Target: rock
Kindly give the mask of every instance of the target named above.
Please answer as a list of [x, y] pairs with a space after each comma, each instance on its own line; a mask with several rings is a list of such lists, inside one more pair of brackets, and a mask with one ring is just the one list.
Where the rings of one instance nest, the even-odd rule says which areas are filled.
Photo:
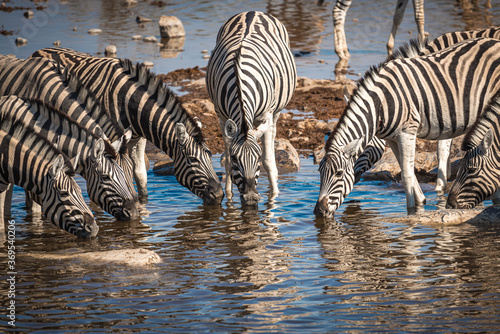
[[201, 53], [203, 54], [207, 54], [208, 52], [208, 50], [202, 50]]
[[105, 56], [107, 57], [111, 57], [116, 56], [117, 52], [117, 49], [115, 45], [108, 45], [105, 49]]
[[28, 40], [24, 38], [18, 37], [17, 39], [16, 37], [15, 44], [18, 46], [22, 46], [27, 44], [28, 42]]
[[26, 256], [42, 260], [61, 261], [75, 260], [85, 262], [92, 265], [123, 265], [140, 267], [141, 266], [145, 266], [162, 262], [161, 258], [153, 251], [142, 248], [137, 249], [125, 249], [105, 251], [86, 252], [71, 254], [66, 253], [62, 254], [50, 253], [28, 253]]
[[91, 29], [90, 30], [89, 28], [88, 33], [92, 35], [101, 34], [102, 32], [102, 30], [101, 29], [93, 28]]
[[148, 18], [138, 15], [136, 18], [136, 22], [139, 23], [143, 23], [152, 22], [152, 19]]
[[146, 68], [150, 68], [154, 67], [154, 63], [150, 61], [144, 61], [143, 64]]
[[160, 47], [160, 53], [163, 59], [164, 58], [174, 58], [178, 56], [183, 50], [183, 49], [185, 42], [185, 37], [181, 37], [177, 38], [162, 38], [160, 42], [164, 45]]
[[74, 28], [73, 26], [73, 30], [75, 33], [78, 29], [78, 28], [76, 25]]
[[29, 19], [31, 19], [34, 15], [33, 11], [29, 10], [28, 9], [25, 13], [24, 11], [24, 15], [23, 13], [24, 17], [25, 17]]
[[295, 172], [299, 171], [300, 167], [300, 159], [298, 153], [289, 141], [285, 139], [275, 139], [275, 154], [277, 167], [280, 172]]
[[59, 47], [61, 45], [61, 41], [57, 40], [59, 41], [54, 41], [53, 44], [54, 46]]
[[463, 209], [453, 209], [447, 210], [443, 209], [428, 211], [413, 215], [409, 215], [404, 217], [399, 217], [391, 219], [392, 222], [408, 224], [417, 223], [431, 225], [435, 224], [444, 225], [455, 225], [463, 223], [479, 224], [492, 223], [500, 223], [500, 206], [490, 206], [488, 207], [477, 207], [471, 210]]
[[143, 38], [143, 41], [149, 43], [157, 43], [157, 38], [154, 36], [147, 36]]
[[124, 1], [127, 6], [133, 6], [137, 4], [137, 0], [126, 0]]
[[143, 38], [143, 36], [141, 35], [133, 35], [132, 38], [132, 40], [142, 40]]
[[203, 55], [202, 58], [206, 60], [210, 59], [210, 55]]
[[170, 16], [162, 15], [159, 21], [159, 27], [160, 33], [162, 38], [168, 38], [185, 37], [185, 31], [182, 22], [178, 18], [174, 16]]
[[313, 131], [317, 131], [326, 132], [327, 130], [328, 125], [329, 124], [324, 121], [322, 121], [314, 119], [305, 119], [305, 120], [298, 122], [297, 126], [298, 130], [305, 132]]
[[174, 170], [174, 164], [172, 160], [163, 160], [165, 161], [160, 161], [156, 162], [153, 168], [153, 172], [158, 175], [163, 175], [161, 176], [168, 175], [175, 175]]

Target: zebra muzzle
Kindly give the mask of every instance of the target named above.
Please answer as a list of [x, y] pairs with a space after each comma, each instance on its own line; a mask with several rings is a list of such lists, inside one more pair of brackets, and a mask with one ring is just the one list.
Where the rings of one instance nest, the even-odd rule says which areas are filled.
[[242, 204], [246, 206], [257, 206], [259, 201], [260, 197], [259, 193], [255, 192], [248, 192], [250, 193], [243, 194], [240, 196]]
[[204, 204], [209, 205], [216, 205], [221, 203], [224, 197], [224, 193], [222, 188], [221, 183], [214, 180], [210, 180], [209, 183], [205, 189], [203, 195]]
[[334, 211], [330, 211], [329, 209], [328, 202], [328, 196], [324, 196], [319, 200], [318, 200], [314, 209], [314, 214], [319, 217], [326, 218], [332, 218], [334, 215]]

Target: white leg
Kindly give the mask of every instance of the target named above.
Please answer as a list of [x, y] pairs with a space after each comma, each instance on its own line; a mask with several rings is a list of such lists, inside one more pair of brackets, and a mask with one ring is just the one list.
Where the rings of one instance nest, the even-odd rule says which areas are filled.
[[415, 144], [416, 140], [416, 136], [411, 134], [401, 133], [396, 143], [398, 147], [398, 152], [393, 152], [400, 155], [399, 161], [400, 163], [402, 183], [405, 189], [408, 213], [413, 213], [417, 207], [422, 207], [425, 203], [425, 198], [416, 178], [414, 171]]
[[232, 200], [233, 196], [232, 187], [232, 179], [231, 158], [230, 151], [229, 151], [231, 144], [232, 139], [231, 138], [224, 135], [225, 131], [225, 123], [221, 121], [220, 120], [220, 125], [223, 136], [223, 138], [225, 145], [225, 171], [226, 175], [225, 188], [226, 197], [228, 200]]
[[11, 206], [13, 190], [13, 184], [8, 184], [6, 185], [1, 185], [0, 188], [0, 217], [10, 217], [11, 215]]
[[491, 198], [494, 205], [496, 205], [500, 204], [500, 188], [494, 193], [493, 194]]
[[278, 172], [276, 164], [274, 142], [276, 134], [276, 125], [280, 114], [278, 112], [273, 118], [273, 124], [264, 132], [262, 137], [263, 153], [263, 165], [266, 170], [268, 174], [270, 189], [270, 198], [275, 198], [279, 194], [278, 183]]
[[129, 147], [130, 157], [133, 163], [134, 172], [134, 177], [138, 191], [139, 199], [142, 204], [147, 203], [148, 196], [147, 183], [147, 171], [145, 163], [145, 151], [147, 140], [141, 137], [137, 140], [132, 139], [129, 143]]
[[417, 25], [418, 35], [419, 40], [422, 44], [423, 42], [425, 37], [424, 26], [425, 19], [424, 10], [424, 0], [413, 0], [414, 12], [415, 21]]
[[28, 191], [25, 191], [25, 200], [26, 210], [30, 212], [32, 214], [40, 214], [42, 213], [42, 209], [41, 205], [40, 205], [34, 201], [32, 193]]
[[394, 46], [396, 34], [400, 24], [401, 24], [408, 1], [409, 0], [398, 0], [394, 16], [392, 30], [389, 39], [387, 43], [387, 47], [388, 55], [391, 57]]
[[345, 30], [344, 28], [345, 24], [345, 20], [346, 14], [350, 6], [352, 1], [350, 0], [341, 1], [337, 0], [337, 1], [333, 10], [334, 39], [335, 51], [340, 59], [349, 59], [350, 57], [348, 50], [345, 34]]
[[443, 195], [447, 185], [447, 181], [450, 176], [451, 172], [450, 157], [450, 148], [452, 143], [452, 139], [447, 139], [445, 140], [439, 140], [438, 143], [437, 150], [438, 166], [438, 170], [435, 190], [439, 195]]

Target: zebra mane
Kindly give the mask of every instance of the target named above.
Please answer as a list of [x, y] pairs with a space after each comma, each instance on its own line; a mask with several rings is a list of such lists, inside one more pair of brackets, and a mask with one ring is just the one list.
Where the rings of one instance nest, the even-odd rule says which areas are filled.
[[103, 138], [103, 133], [100, 127], [96, 128], [97, 133], [88, 130], [84, 127], [79, 124], [65, 113], [58, 109], [40, 100], [36, 99], [25, 99], [25, 101], [36, 106], [40, 110], [45, 110], [48, 112], [44, 113], [49, 115], [48, 119], [52, 121], [57, 118], [60, 127], [64, 129], [70, 129], [74, 132], [78, 132], [82, 138], [87, 138], [87, 140], [90, 136], [92, 140], [96, 141], [102, 137], [104, 142], [105, 148], [105, 152], [109, 155], [114, 159], [116, 159], [117, 155], [116, 151], [109, 142], [109, 141]]
[[[42, 157], [46, 160], [54, 160], [58, 155], [62, 155], [64, 159], [65, 169], [66, 174], [70, 176], [75, 176], [75, 171], [72, 164], [67, 156], [51, 142], [46, 138], [37, 134], [32, 126], [28, 126], [24, 124], [19, 120], [13, 119], [8, 115], [2, 114], [0, 119], [1, 129], [12, 136], [14, 138], [24, 138], [22, 144], [30, 149], [31, 151], [36, 152], [36, 155]], [[23, 102], [27, 108], [28, 106], [26, 102]]]
[[388, 62], [396, 59], [409, 58], [413, 58], [422, 55], [422, 51], [426, 48], [429, 43], [427, 36], [421, 44], [417, 38], [411, 39], [405, 43], [397, 49], [393, 51], [392, 55], [388, 57], [382, 64], [384, 64]]
[[461, 150], [466, 151], [470, 150], [476, 147], [480, 144], [484, 137], [487, 131], [499, 122], [500, 114], [500, 94], [498, 94], [492, 98], [487, 106], [484, 111], [481, 117], [478, 118], [471, 128], [464, 137], [462, 144]]
[[152, 96], [156, 97], [157, 104], [161, 107], [167, 109], [168, 113], [172, 114], [177, 111], [186, 117], [185, 121], [186, 131], [199, 142], [203, 142], [204, 140], [200, 124], [182, 105], [177, 96], [166, 86], [162, 83], [158, 76], [153, 73], [143, 64], [139, 64], [134, 65], [130, 59], [120, 59], [119, 64], [133, 79], [141, 85], [147, 87], [147, 93]]

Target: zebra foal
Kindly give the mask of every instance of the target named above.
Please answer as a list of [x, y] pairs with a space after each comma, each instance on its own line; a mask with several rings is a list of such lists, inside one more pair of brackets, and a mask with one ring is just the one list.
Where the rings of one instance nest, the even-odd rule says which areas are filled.
[[[9, 184], [15, 184], [34, 194], [35, 200], [42, 206], [44, 214], [49, 222], [78, 237], [93, 237], [97, 235], [99, 229], [90, 210], [82, 197], [81, 190], [72, 177], [74, 173], [74, 168], [71, 162], [60, 151], [56, 149], [48, 142], [30, 133], [23, 126], [16, 126], [7, 121], [2, 122], [0, 130], [0, 192], [4, 192]], [[8, 128], [12, 135], [3, 129]]]
[[[237, 184], [243, 205], [256, 205], [260, 197], [256, 189], [259, 173], [261, 156], [263, 156], [263, 165], [267, 172], [271, 189], [269, 197], [274, 197], [279, 193], [277, 182], [278, 173], [274, 153], [274, 141], [276, 134], [276, 125], [281, 109], [285, 107], [291, 98], [296, 86], [296, 67], [289, 46], [289, 38], [285, 26], [271, 15], [256, 11], [251, 11], [238, 14], [230, 18], [219, 30], [215, 47], [208, 62], [206, 80], [207, 89], [219, 119], [225, 145], [226, 197], [233, 198], [232, 182]], [[262, 151], [257, 141], [262, 137]]]
[[161, 149], [174, 160], [174, 170], [177, 181], [203, 200], [205, 204], [220, 204], [224, 196], [220, 182], [213, 168], [211, 154], [202, 135], [201, 123], [188, 114], [174, 94], [154, 75], [142, 64], [133, 65], [129, 59], [99, 58], [68, 49], [60, 48], [47, 48], [35, 52], [32, 57], [42, 57], [54, 59], [71, 67], [71, 75], [100, 101], [109, 117], [115, 121], [124, 129], [130, 128], [135, 135], [129, 143], [129, 149], [134, 165], [134, 176], [141, 201], [146, 202], [148, 197], [147, 186], [147, 173], [144, 162], [144, 152], [147, 139]]
[[437, 53], [419, 57], [395, 59], [367, 72], [325, 146], [326, 153], [319, 167], [321, 179], [320, 194], [314, 211], [318, 216], [331, 217], [351, 190], [354, 182], [353, 164], [366, 146], [375, 136], [388, 142], [398, 160], [401, 168], [402, 182], [405, 188], [408, 212], [412, 212], [424, 204], [425, 198], [414, 174], [415, 138], [437, 140], [453, 138], [467, 132], [498, 90], [498, 83], [500, 79], [500, 41], [487, 38], [477, 38], [459, 43]]

